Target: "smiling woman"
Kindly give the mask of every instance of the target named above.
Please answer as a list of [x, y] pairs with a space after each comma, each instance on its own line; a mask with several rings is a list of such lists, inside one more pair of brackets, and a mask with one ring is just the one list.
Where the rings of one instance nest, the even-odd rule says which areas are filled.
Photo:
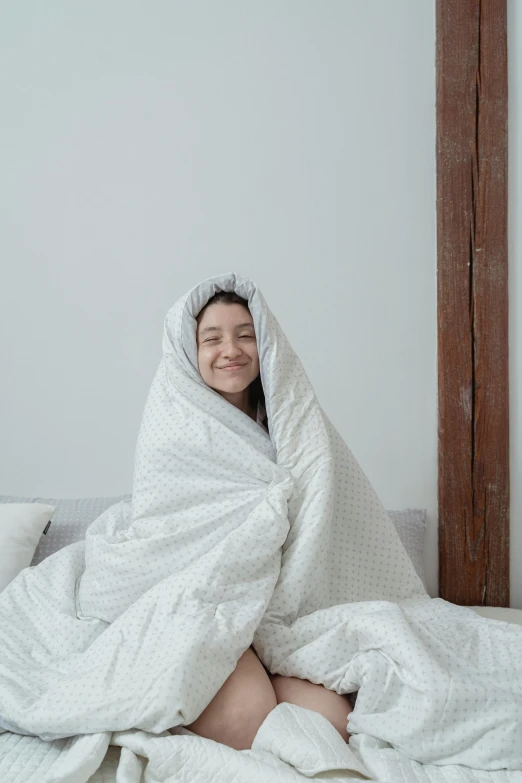
[[235, 293], [219, 291], [210, 299], [197, 316], [197, 337], [198, 367], [204, 381], [232, 404], [256, 421], [261, 413], [261, 422], [268, 430], [264, 402], [264, 396], [260, 376], [259, 361], [254, 323], [248, 307], [247, 301]]
[[[273, 675], [260, 660], [251, 645], [239, 659], [235, 669], [197, 719], [186, 727], [194, 733], [240, 750], [249, 749], [259, 728], [269, 713], [281, 702], [289, 702], [320, 713], [331, 722], [346, 742], [348, 741], [347, 718], [353, 708], [348, 697], [302, 678]], [[197, 351], [198, 367], [203, 380], [218, 393], [268, 430], [254, 323], [246, 300], [234, 292], [217, 291], [197, 315]]]

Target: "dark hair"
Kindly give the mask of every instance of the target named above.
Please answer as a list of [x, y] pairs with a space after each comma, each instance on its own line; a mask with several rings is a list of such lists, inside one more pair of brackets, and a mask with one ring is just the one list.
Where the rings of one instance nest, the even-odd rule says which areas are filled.
[[[200, 311], [196, 318], [197, 324], [199, 324], [205, 311], [210, 305], [218, 303], [233, 304], [238, 304], [244, 307], [250, 313], [247, 300], [243, 298], [233, 291], [226, 291], [218, 290], [208, 301]], [[259, 373], [248, 387], [249, 393], [249, 404], [256, 409], [259, 403], [266, 412], [265, 397], [260, 375]], [[267, 416], [265, 411], [263, 422], [268, 429], [268, 423]]]

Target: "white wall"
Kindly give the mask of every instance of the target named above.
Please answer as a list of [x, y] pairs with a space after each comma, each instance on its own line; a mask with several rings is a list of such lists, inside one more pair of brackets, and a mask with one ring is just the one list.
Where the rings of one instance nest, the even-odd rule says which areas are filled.
[[510, 543], [511, 605], [522, 609], [522, 407], [522, 235], [520, 224], [522, 212], [522, 10], [520, 0], [508, 0], [508, 74], [509, 112], [508, 131], [509, 135], [508, 192], [509, 204], [508, 225], [509, 247], [509, 312], [510, 326], [509, 330], [510, 390], [510, 443], [511, 539]]
[[8, 370], [0, 386], [1, 436], [0, 493], [69, 497], [123, 493], [131, 489], [135, 443], [146, 394], [160, 358], [163, 317], [172, 303], [201, 279], [232, 270], [256, 280], [307, 369], [323, 407], [348, 442], [387, 508], [422, 507], [428, 508], [427, 567], [430, 591], [436, 591], [437, 422], [436, 401], [435, 29], [433, 0], [321, 0], [236, 0], [177, 2], [30, 2], [3, 7], [0, 40], [2, 112], [0, 252], [3, 266], [0, 311], [2, 333], [0, 367]]

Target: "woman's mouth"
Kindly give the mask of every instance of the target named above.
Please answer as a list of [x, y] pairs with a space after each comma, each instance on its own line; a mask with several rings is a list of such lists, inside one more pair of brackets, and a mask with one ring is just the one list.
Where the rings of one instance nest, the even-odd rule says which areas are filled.
[[218, 368], [225, 371], [232, 371], [241, 369], [246, 365], [244, 364], [236, 364], [232, 365], [228, 365], [224, 367]]

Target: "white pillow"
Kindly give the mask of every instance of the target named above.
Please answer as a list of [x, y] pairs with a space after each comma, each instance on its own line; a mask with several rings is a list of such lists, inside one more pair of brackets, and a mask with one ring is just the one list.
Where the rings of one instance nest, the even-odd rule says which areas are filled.
[[17, 575], [21, 571], [30, 565], [36, 548], [43, 532], [51, 519], [56, 507], [52, 505], [33, 503], [9, 503], [0, 505], [0, 591], [4, 589]]
[[[131, 502], [132, 494], [116, 496], [69, 499], [45, 497], [27, 497], [11, 495], [0, 495], [0, 505], [16, 503], [45, 504], [56, 507], [49, 533], [41, 537], [30, 565], [37, 565], [44, 559], [65, 546], [85, 539], [86, 528], [108, 508], [122, 501]], [[388, 510], [388, 513], [417, 572], [426, 587], [423, 559], [423, 550], [427, 510], [407, 508], [403, 510]]]

